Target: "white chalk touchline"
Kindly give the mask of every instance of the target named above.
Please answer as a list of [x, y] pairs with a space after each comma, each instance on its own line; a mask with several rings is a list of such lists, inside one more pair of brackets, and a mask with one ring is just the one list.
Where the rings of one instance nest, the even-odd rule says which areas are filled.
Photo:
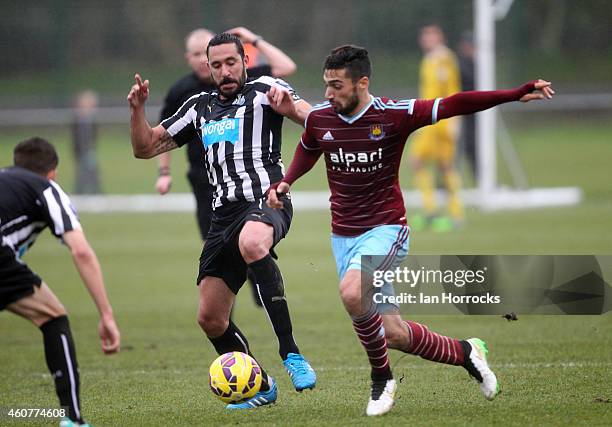
[[[547, 362], [525, 363], [501, 363], [497, 364], [493, 363], [489, 365], [495, 369], [529, 369], [552, 368], [575, 368], [598, 367], [608, 367], [612, 366], [612, 361], [597, 362], [583, 361], [574, 361], [572, 362]], [[129, 370], [117, 369], [122, 375], [130, 374], [135, 375], [149, 375], [154, 372], [160, 372], [178, 375], [191, 375], [194, 370], [171, 370], [160, 368]], [[315, 367], [316, 372], [337, 371], [353, 371], [368, 370], [371, 368], [365, 364], [362, 366], [353, 366]], [[441, 365], [437, 363], [423, 365], [399, 363], [401, 364], [393, 364], [394, 368], [423, 369], [436, 369]], [[91, 375], [101, 375], [108, 376], [109, 370], [91, 369], [85, 369], [81, 373], [86, 376]], [[33, 372], [29, 375], [36, 377], [49, 377], [49, 372]], [[195, 368], [196, 371], [201, 368]]]

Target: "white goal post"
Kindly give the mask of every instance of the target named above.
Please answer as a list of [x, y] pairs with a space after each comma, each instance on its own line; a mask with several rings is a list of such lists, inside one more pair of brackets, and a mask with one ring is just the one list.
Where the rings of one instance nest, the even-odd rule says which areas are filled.
[[[570, 205], [580, 203], [583, 194], [579, 188], [571, 187], [548, 189], [500, 189], [497, 182], [496, 132], [497, 128], [497, 109], [493, 108], [476, 114], [476, 142], [478, 162], [478, 168], [477, 175], [479, 199], [477, 204], [484, 210], [532, 208], [536, 207]], [[476, 90], [492, 90], [496, 89], [495, 66], [495, 22], [505, 17], [514, 0], [474, 0], [474, 29], [476, 48]]]

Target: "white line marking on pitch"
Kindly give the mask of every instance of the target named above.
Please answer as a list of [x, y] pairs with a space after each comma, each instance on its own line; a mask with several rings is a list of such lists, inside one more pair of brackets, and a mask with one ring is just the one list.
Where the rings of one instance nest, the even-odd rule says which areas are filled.
[[[608, 367], [612, 366], [612, 362], [601, 362], [576, 361], [572, 362], [547, 362], [525, 363], [508, 363], [490, 364], [494, 369], [529, 369], [552, 368], [574, 368], [597, 367]], [[193, 370], [187, 371], [162, 369], [138, 370], [126, 370], [116, 369], [123, 375], [129, 374], [140, 375], [148, 375], [154, 372], [161, 372], [169, 374], [181, 375], [192, 374]], [[351, 366], [319, 367], [315, 369], [317, 372], [334, 371], [353, 371], [368, 370], [371, 368], [365, 364], [362, 366]], [[418, 365], [414, 364], [395, 364], [394, 368], [425, 369], [435, 369], [441, 365], [437, 364]], [[110, 371], [104, 370], [93, 370], [83, 369], [83, 375], [108, 375]], [[49, 372], [32, 372], [30, 376], [39, 377], [49, 377]], [[199, 370], [199, 368], [194, 369]]]

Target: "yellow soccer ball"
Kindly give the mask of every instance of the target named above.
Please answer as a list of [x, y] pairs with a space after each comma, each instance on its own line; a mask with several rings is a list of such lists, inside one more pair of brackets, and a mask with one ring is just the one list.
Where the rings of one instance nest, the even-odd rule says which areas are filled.
[[239, 403], [249, 399], [256, 395], [260, 389], [262, 382], [262, 376], [261, 369], [256, 361], [247, 354], [235, 351], [226, 353], [218, 357], [211, 365], [209, 371], [209, 383], [211, 390], [216, 397], [226, 403]]

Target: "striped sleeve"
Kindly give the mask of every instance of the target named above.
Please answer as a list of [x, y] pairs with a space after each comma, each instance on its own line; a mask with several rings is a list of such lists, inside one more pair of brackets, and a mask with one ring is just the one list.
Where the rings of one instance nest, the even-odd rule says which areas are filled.
[[196, 108], [202, 97], [209, 95], [205, 92], [202, 92], [187, 99], [175, 113], [160, 123], [166, 130], [174, 140], [178, 146], [184, 145], [198, 138], [198, 136], [195, 125], [197, 114]]
[[[409, 108], [405, 109], [406, 114], [402, 114], [400, 128], [404, 130], [405, 133], [409, 133], [417, 129], [425, 126], [434, 124], [439, 120], [438, 111], [441, 98], [424, 100], [422, 99], [412, 100], [409, 104]], [[397, 102], [401, 103], [402, 101]]]
[[300, 141], [300, 145], [305, 149], [311, 151], [321, 151], [320, 145], [316, 138], [313, 135], [313, 130], [311, 124], [309, 128], [309, 123], [308, 119], [310, 118], [312, 111], [311, 109], [305, 121], [305, 129], [301, 137]]
[[276, 78], [273, 83], [272, 85], [279, 87], [280, 87], [287, 90], [291, 96], [292, 100], [295, 102], [301, 100], [301, 98], [289, 84], [283, 80], [278, 78]]
[[44, 190], [42, 199], [43, 203], [44, 215], [52, 233], [57, 237], [61, 237], [66, 232], [74, 230], [81, 230], [82, 228], [77, 216], [76, 211], [68, 196], [57, 183], [50, 181], [50, 186]]

